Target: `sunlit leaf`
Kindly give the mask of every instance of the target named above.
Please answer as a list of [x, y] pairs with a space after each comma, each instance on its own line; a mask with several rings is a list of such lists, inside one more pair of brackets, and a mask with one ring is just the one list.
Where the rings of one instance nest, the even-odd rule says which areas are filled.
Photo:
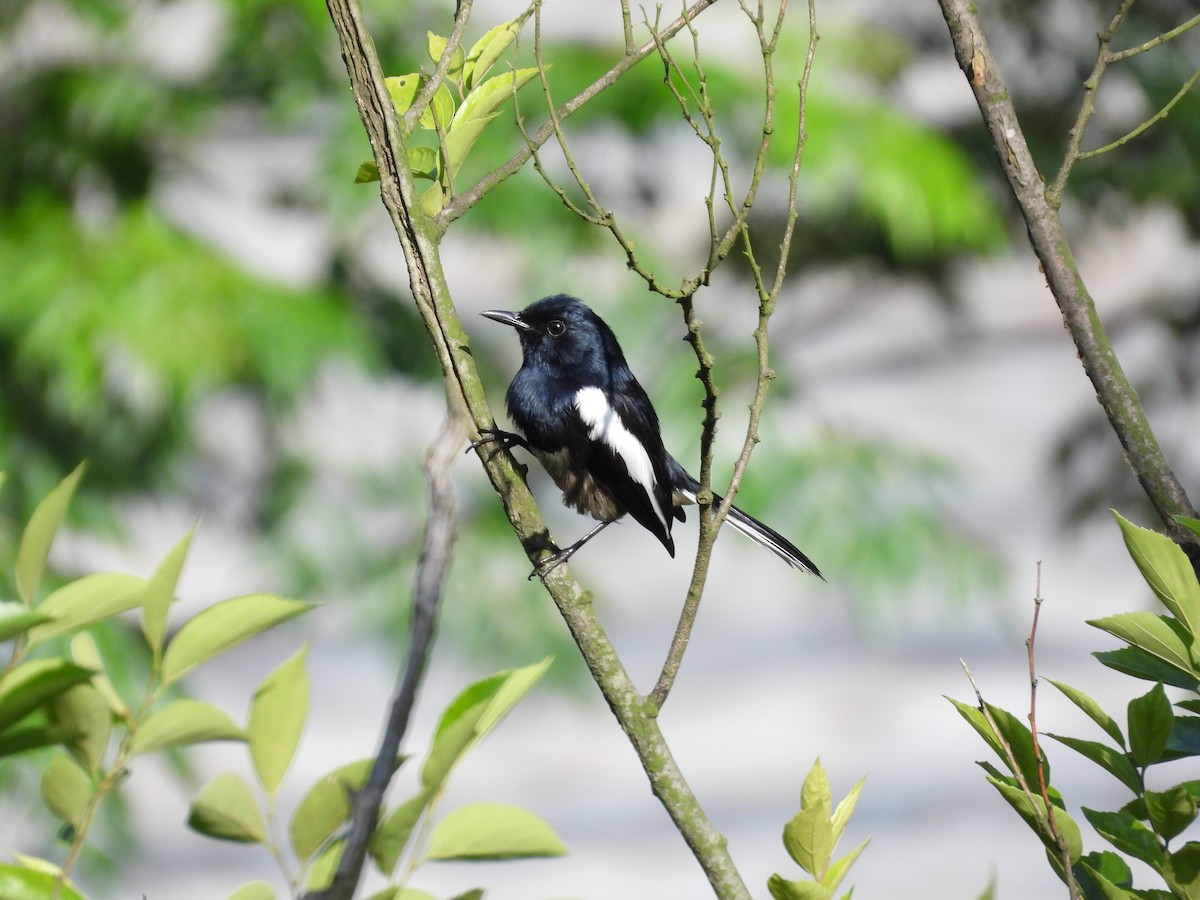
[[0, 731], [19, 720], [57, 695], [78, 684], [88, 681], [93, 673], [89, 670], [57, 658], [39, 658], [22, 662], [8, 673], [0, 683]]
[[38, 611], [54, 617], [51, 621], [36, 627], [29, 632], [28, 641], [33, 645], [130, 610], [138, 606], [147, 582], [141, 578], [124, 573], [111, 572], [86, 575], [63, 586], [46, 597], [38, 607]]
[[60, 820], [78, 829], [94, 792], [93, 781], [79, 764], [70, 756], [60, 753], [54, 756], [44, 771], [41, 782], [41, 795], [48, 809]]
[[436, 178], [438, 169], [438, 152], [431, 147], [410, 147], [407, 152], [410, 168], [415, 177], [430, 179]]
[[463, 70], [463, 80], [466, 88], [469, 92], [486, 77], [487, 73], [512, 42], [520, 31], [522, 20], [519, 19], [497, 25], [484, 34], [467, 52]]
[[321, 891], [330, 886], [334, 877], [345, 846], [345, 838], [341, 837], [326, 845], [305, 872], [304, 887], [307, 892]]
[[291, 819], [289, 832], [293, 851], [301, 861], [307, 860], [325, 844], [348, 818], [352, 807], [352, 793], [362, 788], [368, 778], [374, 759], [364, 759], [342, 766], [317, 781], [299, 802]]
[[413, 830], [429, 803], [432, 793], [428, 790], [423, 790], [397, 806], [385, 815], [372, 837], [369, 848], [372, 857], [380, 871], [386, 875], [391, 876], [412, 835]]
[[1131, 752], [1138, 765], [1144, 767], [1159, 761], [1165, 750], [1174, 724], [1174, 712], [1161, 684], [1156, 684], [1148, 693], [1128, 703], [1128, 726]]
[[823, 878], [831, 860], [834, 844], [828, 804], [824, 801], [803, 809], [786, 824], [783, 831], [783, 843], [789, 855], [802, 869], [818, 880]]
[[92, 683], [81, 683], [57, 695], [50, 703], [50, 719], [72, 735], [65, 743], [67, 748], [86, 770], [94, 775], [98, 774], [111, 736], [112, 714], [108, 702]]
[[[1059, 852], [1047, 823], [1049, 814], [1044, 800], [1039, 794], [1026, 794], [1022, 789], [1002, 780], [988, 776], [988, 781], [993, 784], [1052, 852], [1050, 855], [1053, 860]], [[1072, 864], [1078, 860], [1082, 854], [1082, 837], [1076, 822], [1062, 808], [1052, 807], [1055, 825], [1066, 843], [1069, 857]]]
[[1082, 811], [1092, 827], [1118, 850], [1140, 860], [1157, 869], [1161, 867], [1163, 860], [1163, 851], [1152, 831], [1126, 811], [1110, 812], [1097, 811], [1084, 807]]
[[1164, 535], [1135, 525], [1113, 511], [1130, 554], [1148, 584], [1159, 599], [1177, 619], [1184, 623], [1192, 635], [1200, 635], [1200, 583], [1188, 558], [1176, 543]]
[[137, 729], [130, 746], [132, 752], [138, 754], [211, 741], [239, 741], [247, 739], [245, 733], [225, 712], [205, 701], [185, 698], [170, 702], [150, 715]]
[[560, 856], [567, 854], [567, 849], [547, 823], [533, 813], [519, 807], [494, 803], [474, 803], [451, 812], [439, 821], [432, 832], [426, 852], [427, 858], [434, 860], [488, 860]]
[[822, 885], [813, 881], [790, 881], [777, 874], [772, 874], [768, 881], [768, 889], [773, 900], [830, 900], [830, 892]]
[[1090, 621], [1087, 623], [1107, 632], [1148, 653], [1171, 666], [1189, 674], [1194, 678], [1200, 676], [1193, 664], [1188, 645], [1172, 626], [1169, 620], [1148, 611], [1133, 611]]
[[848, 854], [840, 858], [831, 864], [825, 876], [822, 880], [822, 884], [832, 893], [837, 889], [853, 864], [861, 855], [870, 841], [867, 838]]
[[252, 701], [248, 721], [248, 734], [251, 757], [260, 781], [269, 796], [276, 792], [293, 759], [308, 715], [309, 705], [309, 680], [306, 667], [308, 648], [306, 643], [291, 657], [270, 673], [257, 690]]
[[34, 626], [51, 621], [53, 617], [39, 610], [34, 610], [23, 603], [10, 601], [0, 601], [0, 642], [7, 641], [18, 635], [26, 632]]
[[[455, 104], [453, 96], [447, 85], [443, 82], [434, 94], [429, 104], [423, 111], [418, 121], [421, 126], [429, 130], [435, 130], [439, 127], [444, 130], [449, 126], [455, 111]], [[422, 78], [422, 87], [425, 82]]]
[[195, 667], [251, 637], [313, 608], [313, 604], [266, 594], [253, 594], [222, 601], [202, 611], [183, 625], [170, 641], [163, 658], [162, 679], [164, 685], [171, 683]]
[[71, 656], [75, 663], [83, 668], [93, 670], [91, 683], [105, 699], [114, 715], [127, 720], [131, 712], [106, 673], [103, 661], [94, 637], [88, 631], [81, 631], [72, 637], [70, 645]]
[[356, 172], [354, 180], [355, 185], [380, 181], [380, 175], [377, 163], [373, 160], [369, 160], [360, 164]]
[[16, 583], [19, 596], [27, 604], [33, 605], [53, 540], [61, 524], [76, 488], [86, 468], [86, 463], [80, 463], [68, 476], [45, 497], [34, 511], [22, 535], [18, 549], [16, 563]]
[[0, 896], [7, 900], [45, 900], [54, 896], [59, 900], [86, 900], [69, 882], [60, 883], [54, 874], [8, 863], [0, 863]]
[[515, 69], [489, 79], [470, 92], [454, 115], [447, 133], [446, 152], [451, 178], [456, 173], [485, 126], [493, 117], [497, 109], [538, 73], [536, 68]]
[[179, 577], [196, 528], [192, 528], [168, 553], [146, 586], [141, 599], [142, 611], [142, 629], [149, 645], [156, 654], [161, 650], [167, 626], [168, 611], [175, 598], [175, 593]]
[[1141, 781], [1134, 765], [1124, 753], [1105, 744], [1047, 732], [1048, 736], [1071, 748], [1103, 768], [1136, 793], [1141, 790]]
[[1143, 797], [1151, 824], [1158, 835], [1168, 841], [1182, 833], [1197, 817], [1197, 805], [1186, 789], [1181, 786], [1176, 786], [1163, 791], [1146, 791]]
[[411, 73], [400, 76], [393, 76], [385, 78], [385, 84], [398, 113], [401, 116], [408, 111], [416, 97], [421, 82], [419, 74]]
[[191, 805], [187, 822], [193, 830], [217, 839], [245, 843], [263, 843], [265, 839], [265, 826], [262, 815], [249, 786], [244, 779], [232, 772], [220, 774], [205, 786]]
[[[432, 32], [427, 32], [427, 48], [430, 58], [435, 64], [439, 64], [448, 42], [448, 38], [437, 35]], [[455, 49], [446, 76], [457, 84], [461, 84], [463, 68], [465, 61], [465, 52], [461, 44]]]
[[1083, 692], [1071, 686], [1053, 679], [1046, 679], [1052, 684], [1098, 725], [1121, 747], [1125, 748], [1125, 738], [1118, 724], [1097, 702]]
[[237, 888], [228, 896], [227, 900], [276, 900], [276, 893], [274, 888], [268, 883], [261, 881], [254, 881], [242, 885]]

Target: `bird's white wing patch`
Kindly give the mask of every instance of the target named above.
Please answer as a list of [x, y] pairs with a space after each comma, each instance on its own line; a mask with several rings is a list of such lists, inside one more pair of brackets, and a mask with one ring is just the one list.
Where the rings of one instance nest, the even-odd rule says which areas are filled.
[[602, 389], [595, 387], [584, 387], [575, 394], [575, 405], [582, 419], [589, 429], [590, 438], [604, 443], [623, 461], [632, 479], [645, 489], [652, 507], [665, 528], [670, 531], [665, 512], [660, 506], [655, 491], [657, 481], [651, 460], [644, 446], [625, 426], [616, 410], [612, 407]]

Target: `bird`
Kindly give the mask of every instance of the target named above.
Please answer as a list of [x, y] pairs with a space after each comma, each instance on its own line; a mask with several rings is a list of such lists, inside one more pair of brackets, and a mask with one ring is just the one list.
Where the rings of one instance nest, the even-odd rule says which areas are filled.
[[[537, 459], [561, 491], [564, 504], [599, 520], [599, 524], [575, 543], [542, 560], [531, 575], [544, 574], [565, 561], [610, 523], [628, 514], [661, 542], [672, 558], [675, 554], [672, 525], [686, 518], [680, 506], [696, 502], [701, 485], [665, 448], [655, 407], [629, 367], [613, 330], [579, 298], [559, 293], [535, 301], [521, 311], [485, 310], [482, 316], [516, 329], [524, 358], [506, 393], [506, 410], [521, 434], [495, 429], [484, 429], [472, 448], [495, 442], [507, 449], [520, 445]], [[730, 525], [798, 569], [824, 579], [817, 566], [788, 539], [733, 504], [726, 515]], [[714, 494], [714, 506], [723, 500]]]

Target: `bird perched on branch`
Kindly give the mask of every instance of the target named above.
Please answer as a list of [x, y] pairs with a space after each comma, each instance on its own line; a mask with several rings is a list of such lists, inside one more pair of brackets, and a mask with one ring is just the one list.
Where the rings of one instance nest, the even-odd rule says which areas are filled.
[[[497, 430], [486, 432], [472, 446], [495, 442], [507, 447], [520, 446], [533, 453], [563, 493], [563, 503], [597, 519], [600, 523], [580, 540], [541, 562], [535, 571], [544, 573], [565, 561], [607, 525], [628, 514], [654, 535], [674, 557], [673, 522], [686, 518], [679, 505], [695, 503], [700, 484], [664, 449], [658, 417], [645, 391], [630, 370], [616, 338], [609, 326], [580, 300], [563, 294], [543, 298], [519, 312], [488, 310], [481, 315], [517, 329], [524, 361], [506, 393], [509, 415], [522, 434]], [[730, 525], [797, 568], [822, 578], [816, 566], [784, 536], [733, 505], [726, 516]], [[723, 499], [714, 495], [714, 505]]]

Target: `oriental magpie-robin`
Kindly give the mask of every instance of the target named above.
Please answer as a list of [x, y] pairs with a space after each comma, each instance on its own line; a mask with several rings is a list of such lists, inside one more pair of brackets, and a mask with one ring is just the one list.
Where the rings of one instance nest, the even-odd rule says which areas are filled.
[[[510, 416], [524, 436], [499, 430], [487, 433], [475, 445], [491, 442], [524, 447], [538, 459], [562, 491], [564, 503], [601, 522], [578, 542], [543, 561], [535, 571], [545, 572], [563, 562], [603, 528], [627, 513], [662, 542], [673, 557], [672, 522], [685, 519], [680, 504], [694, 503], [701, 485], [664, 449], [658, 418], [649, 398], [629, 368], [614, 333], [605, 322], [580, 300], [561, 294], [543, 298], [519, 312], [488, 310], [481, 315], [517, 329], [524, 360], [505, 397]], [[816, 566], [785, 537], [733, 505], [726, 518], [733, 527], [780, 557], [790, 565], [822, 578]]]

